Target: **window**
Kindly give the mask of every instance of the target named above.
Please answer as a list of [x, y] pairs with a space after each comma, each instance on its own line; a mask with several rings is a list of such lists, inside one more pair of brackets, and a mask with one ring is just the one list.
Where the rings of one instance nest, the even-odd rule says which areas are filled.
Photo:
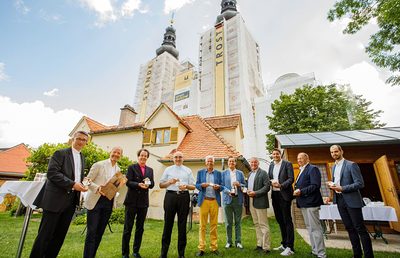
[[146, 128], [143, 132], [143, 144], [146, 145], [156, 145], [165, 144], [176, 143], [177, 141], [177, 136], [178, 130], [177, 126], [172, 128], [158, 128], [150, 130]]

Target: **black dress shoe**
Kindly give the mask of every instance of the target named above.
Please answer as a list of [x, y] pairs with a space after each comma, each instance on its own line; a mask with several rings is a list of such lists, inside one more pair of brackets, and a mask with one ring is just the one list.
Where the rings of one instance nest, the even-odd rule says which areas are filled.
[[270, 253], [270, 250], [263, 250], [262, 252], [267, 255]]
[[122, 258], [129, 258], [129, 255], [123, 255]]
[[263, 251], [263, 250], [261, 246], [257, 246], [254, 250], [255, 251]]
[[195, 256], [200, 257], [205, 255], [205, 252], [204, 251], [200, 251], [195, 254], [197, 255]]
[[217, 256], [220, 256], [220, 252], [217, 250], [215, 250], [210, 253]]
[[140, 254], [138, 253], [133, 253], [133, 257], [136, 258], [142, 258]]

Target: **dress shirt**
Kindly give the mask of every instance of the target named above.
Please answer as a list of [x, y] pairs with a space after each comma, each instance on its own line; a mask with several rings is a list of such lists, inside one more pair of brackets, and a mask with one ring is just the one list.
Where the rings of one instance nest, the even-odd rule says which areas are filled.
[[[279, 174], [282, 163], [282, 160], [281, 160], [277, 163], [276, 164], [274, 160], [273, 176], [273, 179], [278, 180], [279, 180]], [[280, 191], [280, 188], [273, 187], [272, 190], [275, 191]]]
[[74, 173], [75, 179], [73, 180], [77, 183], [80, 183], [81, 179], [81, 171], [82, 167], [81, 160], [80, 151], [78, 151], [72, 147], [72, 151], [74, 163]]
[[[195, 183], [194, 177], [191, 169], [183, 165], [179, 166], [175, 165], [173, 165], [166, 168], [160, 180], [161, 183], [164, 183], [171, 179], [175, 178], [179, 179], [180, 184], [190, 185], [194, 185]], [[178, 186], [175, 184], [171, 184], [173, 185], [169, 185], [166, 189], [168, 190], [175, 191], [180, 191]]]
[[112, 177], [114, 176], [116, 172], [117, 165], [116, 163], [113, 167], [110, 159], [111, 169], [107, 171], [106, 172], [106, 179], [107, 181]]
[[253, 191], [254, 186], [254, 182], [255, 176], [258, 170], [257, 168], [257, 171], [251, 171], [248, 179], [248, 189], [249, 191]]
[[[215, 191], [213, 187], [214, 186], [207, 186], [206, 190], [205, 197], [214, 198], [216, 198]], [[211, 172], [206, 171], [206, 179], [207, 183], [215, 183], [214, 176], [214, 170]]]
[[343, 157], [340, 161], [336, 162], [334, 170], [334, 180], [335, 178], [334, 183], [338, 186], [340, 186], [340, 183], [341, 173], [344, 161], [344, 159]]
[[301, 175], [305, 168], [309, 163], [305, 164], [305, 165], [300, 167], [300, 172], [298, 176], [297, 175], [296, 184], [299, 179]]
[[230, 172], [231, 186], [233, 186], [233, 183], [237, 181], [236, 174], [236, 169], [232, 170], [229, 170]]

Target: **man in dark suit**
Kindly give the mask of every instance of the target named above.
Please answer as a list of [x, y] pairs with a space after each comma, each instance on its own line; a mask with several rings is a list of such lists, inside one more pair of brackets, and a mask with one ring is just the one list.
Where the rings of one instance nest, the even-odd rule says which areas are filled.
[[40, 258], [44, 257], [49, 258], [57, 257], [63, 243], [77, 205], [79, 205], [80, 193], [88, 190], [81, 182], [84, 172], [85, 164], [83, 155], [81, 153], [82, 148], [86, 145], [89, 135], [83, 131], [77, 131], [74, 135], [72, 141], [72, 146], [69, 148], [58, 150], [54, 153], [49, 162], [47, 174], [47, 180], [45, 185], [39, 194], [34, 203], [38, 207], [43, 209], [43, 213], [38, 233], [31, 251], [30, 258]]
[[343, 154], [344, 152], [340, 145], [332, 145], [330, 148], [331, 157], [335, 160], [335, 164], [333, 167], [333, 182], [328, 183], [330, 189], [334, 190], [334, 203], [336, 203], [341, 217], [349, 236], [352, 245], [353, 253], [355, 258], [362, 258], [362, 253], [360, 239], [364, 252], [364, 257], [369, 258], [374, 257], [371, 240], [363, 222], [362, 208], [364, 204], [359, 190], [364, 187], [364, 183], [359, 166], [355, 163], [344, 159]]
[[272, 203], [276, 219], [280, 227], [282, 240], [280, 246], [273, 249], [281, 251], [282, 256], [294, 255], [294, 228], [291, 215], [291, 207], [293, 196], [293, 190], [292, 185], [294, 181], [294, 174], [293, 167], [291, 163], [281, 158], [281, 151], [278, 149], [273, 149], [272, 154], [273, 161], [270, 165], [269, 170], [269, 178], [271, 179], [272, 187], [271, 197], [272, 199]]
[[320, 207], [323, 203], [323, 202], [320, 190], [321, 184], [321, 173], [317, 167], [309, 163], [309, 156], [305, 153], [299, 153], [297, 159], [300, 169], [300, 173], [296, 179], [295, 188], [293, 195], [296, 196], [296, 202], [299, 209], [300, 207], [304, 220], [305, 224], [309, 234], [312, 252], [315, 256], [322, 258], [326, 258], [326, 251], [324, 242], [323, 231], [319, 218], [319, 213]]
[[259, 167], [259, 162], [257, 158], [254, 157], [250, 159], [250, 163], [251, 171], [248, 180], [248, 189], [247, 193], [250, 198], [250, 210], [253, 221], [256, 231], [257, 246], [255, 250], [262, 252], [266, 254], [270, 253], [270, 231], [268, 222], [267, 211], [269, 207], [268, 191], [270, 190], [270, 180], [267, 172]]
[[125, 208], [125, 220], [122, 241], [122, 254], [124, 258], [129, 258], [129, 244], [134, 221], [136, 216], [136, 226], [133, 247], [133, 256], [136, 258], [141, 258], [139, 252], [142, 240], [142, 236], [144, 231], [144, 224], [149, 204], [149, 189], [153, 189], [154, 185], [153, 169], [145, 165], [150, 154], [147, 149], [142, 149], [137, 152], [138, 162], [137, 164], [129, 165], [127, 173], [127, 183], [128, 191], [124, 202]]

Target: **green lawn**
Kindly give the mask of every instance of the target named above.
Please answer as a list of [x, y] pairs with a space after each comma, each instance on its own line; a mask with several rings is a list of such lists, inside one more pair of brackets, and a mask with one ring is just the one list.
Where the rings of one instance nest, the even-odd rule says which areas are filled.
[[[0, 247], [1, 245], [0, 257], [15, 257], [23, 222], [23, 217], [16, 218], [10, 217], [9, 213], [0, 213]], [[255, 238], [255, 230], [249, 217], [243, 220], [242, 235], [242, 243], [244, 246], [244, 250], [232, 249], [225, 250], [225, 229], [223, 224], [218, 226], [219, 242], [220, 250], [224, 257], [233, 257], [248, 258], [261, 256], [253, 250], [256, 245]], [[140, 252], [143, 257], [154, 258], [158, 258], [161, 247], [161, 238], [163, 226], [163, 221], [147, 220], [145, 224], [145, 232], [143, 238], [142, 248]], [[111, 229], [115, 232], [111, 234], [107, 229], [103, 237], [102, 243], [99, 248], [97, 257], [103, 258], [121, 257], [121, 242], [123, 225], [113, 224]], [[80, 234], [84, 230], [84, 226], [71, 225], [59, 257], [82, 257], [85, 235]], [[40, 220], [39, 215], [34, 215], [30, 223], [30, 226], [26, 238], [24, 251], [22, 257], [29, 257], [29, 253], [36, 235]], [[188, 232], [188, 244], [186, 250], [186, 257], [194, 257], [197, 250], [198, 238], [198, 225], [194, 223], [192, 231]], [[295, 237], [296, 257], [310, 257], [310, 248], [297, 233]], [[275, 220], [270, 219], [270, 224], [272, 247], [277, 247], [280, 243], [280, 235], [278, 226]], [[332, 249], [327, 249], [328, 257], [352, 257], [352, 253], [350, 250]], [[177, 257], [177, 234], [175, 225], [170, 248], [169, 257]], [[375, 257], [380, 258], [399, 257], [399, 254], [377, 252]], [[265, 257], [281, 257], [277, 251], [276, 251]]]

